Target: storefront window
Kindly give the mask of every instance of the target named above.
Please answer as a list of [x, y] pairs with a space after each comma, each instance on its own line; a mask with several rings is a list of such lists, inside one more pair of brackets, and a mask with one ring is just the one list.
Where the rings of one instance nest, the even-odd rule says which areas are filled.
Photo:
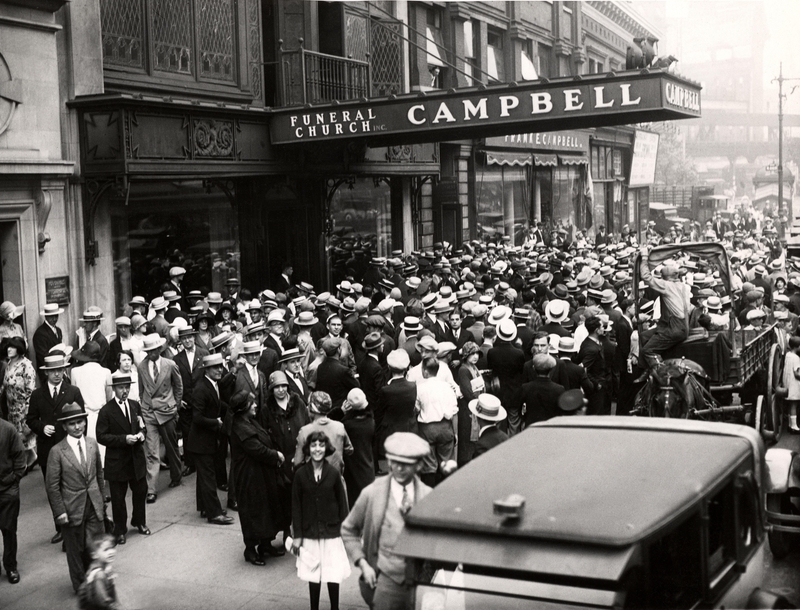
[[392, 249], [391, 198], [391, 188], [386, 180], [363, 177], [355, 180], [351, 188], [346, 184], [341, 185], [336, 191], [331, 201], [330, 213], [333, 226], [332, 246], [340, 252], [345, 251], [349, 254], [361, 250], [365, 256], [388, 256]]
[[116, 303], [120, 312], [134, 294], [150, 299], [161, 294], [163, 285], [169, 281], [169, 269], [173, 266], [182, 266], [187, 270], [183, 285], [184, 293], [197, 288], [205, 294], [210, 291], [225, 292], [225, 281], [232, 277], [240, 278], [240, 247], [237, 215], [227, 196], [215, 189], [209, 193], [200, 181], [142, 184], [133, 183], [127, 207], [122, 201], [110, 201]]
[[478, 230], [482, 239], [492, 241], [498, 240], [500, 235], [510, 235], [515, 245], [521, 245], [530, 216], [530, 201], [528, 167], [500, 166], [493, 166], [480, 167], [476, 173], [476, 195]]
[[553, 170], [554, 176], [552, 208], [553, 212], [552, 221], [554, 227], [560, 227], [566, 229], [574, 225], [579, 227], [583, 227], [583, 222], [578, 219], [576, 215], [580, 207], [581, 195], [579, 169], [575, 166], [559, 166]]

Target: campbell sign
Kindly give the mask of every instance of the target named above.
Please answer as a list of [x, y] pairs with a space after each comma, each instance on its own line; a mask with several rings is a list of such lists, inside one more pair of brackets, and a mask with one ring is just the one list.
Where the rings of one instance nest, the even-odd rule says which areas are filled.
[[273, 112], [270, 122], [272, 144], [316, 142], [350, 138], [370, 138], [378, 140], [412, 142], [451, 138], [456, 139], [603, 126], [696, 117], [700, 116], [700, 85], [661, 71], [646, 73], [624, 73], [620, 75], [600, 75], [516, 84], [401, 96], [364, 101], [336, 102], [301, 108], [284, 109]]

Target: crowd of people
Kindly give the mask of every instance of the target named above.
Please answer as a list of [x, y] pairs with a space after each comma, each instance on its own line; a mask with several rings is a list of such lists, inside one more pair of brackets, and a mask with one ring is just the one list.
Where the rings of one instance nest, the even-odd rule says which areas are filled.
[[[272, 289], [251, 291], [229, 277], [225, 294], [196, 290], [182, 282], [186, 272], [176, 260], [159, 295], [135, 296], [114, 321], [115, 333], [107, 338], [100, 330], [106, 313], [94, 306], [83, 312], [76, 337], [65, 337], [57, 322], [64, 311], [56, 304], [45, 305], [29, 349], [14, 303], [0, 304], [4, 424], [0, 424], [0, 526], [4, 541], [3, 566], [10, 582], [19, 582], [16, 558], [16, 523], [19, 510], [18, 480], [39, 464], [54, 518], [53, 544], [63, 543], [73, 588], [80, 591], [90, 564], [88, 541], [96, 537], [95, 556], [109, 553], [104, 541], [124, 545], [128, 534], [127, 491], [132, 493], [131, 527], [140, 535], [150, 535], [146, 517], [158, 500], [160, 470], [169, 470], [169, 489], [195, 474], [196, 510], [209, 524], [233, 525], [229, 511], [238, 511], [246, 561], [259, 567], [288, 551], [295, 555], [300, 579], [308, 581], [312, 609], [318, 607], [323, 581], [334, 607], [338, 607], [338, 586], [357, 565], [364, 599], [374, 608], [404, 608], [409, 596], [402, 559], [392, 552], [407, 510], [450, 473], [534, 423], [568, 414], [622, 415], [631, 413], [645, 371], [667, 350], [684, 341], [734, 326], [757, 331], [772, 323], [788, 354], [786, 384], [792, 429], [797, 429], [794, 409], [800, 398], [800, 337], [795, 337], [800, 309], [800, 259], [787, 258], [768, 219], [762, 229], [722, 226], [714, 219], [701, 239], [724, 243], [732, 266], [729, 287], [713, 262], [681, 251], [657, 265], [649, 265], [650, 246], [690, 241], [679, 224], [662, 236], [650, 225], [641, 240], [625, 226], [619, 238], [600, 229], [590, 240], [579, 232], [570, 240], [532, 228], [520, 247], [501, 237], [497, 243], [474, 240], [456, 248], [438, 242], [427, 250], [381, 257], [361, 250], [358, 268], [344, 267], [344, 278], [328, 291], [294, 279], [289, 264]], [[641, 282], [634, 292], [632, 268], [639, 254]]]

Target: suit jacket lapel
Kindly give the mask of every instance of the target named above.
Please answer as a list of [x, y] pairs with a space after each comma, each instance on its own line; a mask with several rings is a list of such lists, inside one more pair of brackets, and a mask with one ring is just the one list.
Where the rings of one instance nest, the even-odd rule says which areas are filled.
[[[65, 440], [64, 448], [62, 449], [66, 456], [66, 459], [72, 462], [73, 466], [78, 470], [76, 471], [83, 473], [85, 479], [86, 471], [82, 467], [69, 442]], [[87, 454], [88, 452], [88, 444], [87, 446]]]
[[[112, 411], [113, 415], [117, 420], [119, 424], [123, 426], [127, 430], [131, 430], [131, 422], [126, 417], [124, 412], [120, 406], [118, 401], [114, 398], [114, 403], [115, 407]], [[127, 406], [130, 410], [130, 401]]]

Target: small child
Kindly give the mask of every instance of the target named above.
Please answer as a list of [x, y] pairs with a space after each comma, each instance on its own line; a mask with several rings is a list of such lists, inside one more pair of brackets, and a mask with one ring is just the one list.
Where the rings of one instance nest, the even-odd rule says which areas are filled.
[[85, 581], [78, 590], [79, 608], [89, 610], [121, 610], [122, 607], [117, 599], [114, 581], [116, 576], [112, 569], [112, 564], [116, 556], [115, 538], [109, 534], [104, 534], [94, 539], [92, 546], [92, 562], [87, 571]]

